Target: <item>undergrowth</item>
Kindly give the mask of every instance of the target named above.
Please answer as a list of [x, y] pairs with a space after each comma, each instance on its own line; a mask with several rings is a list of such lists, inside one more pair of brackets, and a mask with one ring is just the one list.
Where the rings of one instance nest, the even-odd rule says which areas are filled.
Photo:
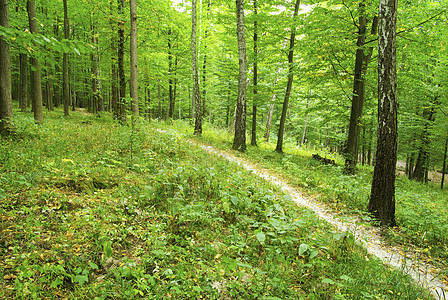
[[[259, 141], [259, 147], [248, 146], [246, 153], [233, 152], [233, 154], [252, 160], [284, 177], [290, 184], [299, 188], [306, 196], [314, 198], [332, 207], [342, 214], [354, 214], [359, 216], [368, 223], [375, 223], [369, 215], [366, 210], [369, 199], [373, 170], [372, 166], [358, 166], [356, 175], [346, 175], [343, 170], [344, 162], [343, 157], [325, 150], [306, 147], [298, 147], [288, 144], [284, 146], [285, 154], [279, 154], [274, 151], [276, 145]], [[384, 229], [384, 236], [391, 244], [401, 245], [407, 250], [409, 255], [434, 264], [438, 267], [444, 282], [448, 284], [448, 199], [446, 191], [442, 191], [438, 185], [418, 183], [409, 180], [404, 176], [397, 175], [396, 186], [396, 218], [398, 226], [393, 228]], [[200, 140], [225, 150], [231, 149], [232, 136], [228, 131], [208, 126]], [[335, 160], [336, 166], [325, 164], [311, 157], [316, 153]]]
[[[298, 207], [276, 188], [234, 164], [208, 154], [186, 142], [186, 137], [178, 131], [158, 130], [154, 123], [137, 123], [134, 129], [118, 125], [105, 114], [100, 118], [73, 114], [68, 118], [60, 118], [61, 112], [48, 113], [43, 124], [34, 124], [29, 115], [16, 112], [17, 134], [11, 138], [2, 140], [0, 148], [0, 231], [0, 298], [9, 299], [294, 299], [430, 299], [428, 293], [413, 285], [409, 277], [382, 264], [357, 246], [351, 234], [335, 232], [308, 210]], [[314, 181], [308, 181], [308, 187], [318, 186]], [[294, 169], [295, 162], [290, 162], [288, 171]]]

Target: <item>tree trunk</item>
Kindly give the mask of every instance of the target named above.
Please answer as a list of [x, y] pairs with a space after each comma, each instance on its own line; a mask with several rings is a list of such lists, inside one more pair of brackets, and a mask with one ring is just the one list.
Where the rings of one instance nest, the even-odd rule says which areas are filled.
[[[366, 51], [365, 47], [366, 31], [366, 26], [367, 20], [365, 14], [365, 5], [364, 1], [359, 3], [359, 9], [360, 13], [359, 22], [359, 26], [356, 55], [354, 74], [353, 92], [352, 99], [350, 120], [349, 129], [345, 153], [346, 158], [345, 162], [346, 170], [349, 174], [354, 174], [356, 165], [358, 161], [359, 138], [361, 125], [365, 95], [365, 77], [367, 72], [367, 68], [373, 51], [373, 47], [371, 47]], [[371, 34], [374, 35], [377, 31], [377, 18], [375, 17], [373, 21]]]
[[254, 24], [254, 33], [253, 37], [254, 45], [254, 65], [253, 84], [254, 86], [253, 93], [252, 120], [251, 141], [251, 146], [257, 146], [257, 110], [258, 78], [258, 30], [257, 15], [258, 13], [257, 0], [254, 0], [254, 19], [255, 17]]
[[246, 46], [245, 35], [244, 12], [244, 0], [236, 0], [237, 26], [238, 49], [239, 55], [239, 72], [238, 93], [236, 109], [234, 142], [233, 142], [232, 150], [246, 151], [246, 96], [247, 74], [247, 69]]
[[[118, 75], [116, 61], [117, 58], [116, 53], [112, 52], [111, 59], [111, 106], [114, 119], [119, 119], [118, 93], [118, 88], [117, 81]], [[112, 31], [115, 33], [114, 29], [115, 25], [112, 17], [114, 14], [113, 0], [110, 0], [110, 24]], [[113, 34], [111, 36], [111, 49], [113, 50], [117, 48], [117, 37]]]
[[52, 88], [53, 84], [52, 83], [52, 79], [51, 68], [47, 67], [46, 72], [47, 81], [46, 84], [46, 88], [47, 92], [46, 96], [47, 108], [49, 111], [53, 111], [53, 97]]
[[161, 94], [161, 90], [160, 79], [157, 80], [158, 84], [158, 120], [160, 121], [162, 118], [162, 105]]
[[441, 188], [442, 190], [443, 188], [445, 179], [446, 163], [448, 147], [448, 137], [446, 140], [444, 152], [443, 166], [442, 171]]
[[[69, 68], [68, 53], [63, 53], [63, 97], [64, 111], [64, 115], [67, 116], [69, 115], [69, 106], [70, 102], [69, 87]], [[64, 38], [67, 39], [69, 38], [69, 23], [67, 5], [67, 0], [63, 0], [64, 12]]]
[[437, 97], [431, 107], [426, 107], [423, 109], [423, 113], [422, 117], [425, 121], [425, 126], [421, 135], [421, 143], [419, 151], [415, 165], [414, 171], [412, 175], [412, 178], [420, 182], [426, 182], [428, 178], [424, 176], [427, 171], [429, 160], [430, 152], [429, 154], [430, 146], [430, 129], [431, 125], [434, 121], [435, 109], [435, 103], [437, 103]]
[[[204, 51], [203, 68], [202, 79], [203, 77], [202, 86], [203, 86], [202, 91], [202, 96], [203, 94], [202, 101], [203, 106], [202, 109], [202, 113], [204, 117], [206, 114], [206, 98], [207, 94], [206, 83], [207, 76], [206, 78], [207, 68], [206, 70], [207, 62], [207, 48], [208, 28], [206, 28], [204, 34], [204, 42], [205, 40], [204, 47]], [[211, 2], [212, 1], [208, 0], [207, 3], [207, 19], [209, 19], [210, 14]]]
[[138, 93], [138, 68], [137, 45], [137, 9], [136, 0], [130, 0], [130, 17], [131, 21], [130, 44], [130, 86], [131, 108], [132, 112], [135, 116], [139, 116]]
[[[31, 62], [34, 68], [34, 69], [31, 73], [31, 78], [33, 83], [32, 85], [33, 89], [31, 95], [32, 93], [33, 104], [34, 104], [33, 108], [34, 116], [35, 121], [39, 123], [43, 122], [43, 110], [42, 97], [41, 74], [41, 68], [39, 62], [36, 58], [31, 58]], [[27, 0], [27, 9], [29, 21], [29, 25], [31, 33], [36, 34], [38, 33], [37, 24], [36, 11], [35, 0]]]
[[25, 112], [27, 111], [28, 85], [28, 74], [27, 70], [28, 64], [28, 58], [26, 54], [21, 53], [19, 56], [20, 62], [20, 83], [19, 100], [20, 111]]
[[119, 87], [120, 85], [119, 92], [119, 111], [120, 117], [119, 119], [121, 124], [124, 125], [126, 122], [126, 81], [124, 67], [124, 44], [125, 40], [124, 33], [124, 15], [123, 11], [125, 6], [124, 0], [118, 0], [118, 9], [119, 15], [118, 28], [118, 65]]
[[397, 92], [396, 57], [396, 31], [397, 9], [397, 0], [381, 0], [379, 12], [378, 67], [378, 134], [376, 160], [373, 177], [370, 200], [368, 206], [368, 211], [378, 218], [382, 226], [395, 226], [395, 173], [397, 158]]
[[274, 103], [276, 98], [276, 94], [275, 93], [272, 99], [269, 108], [267, 118], [265, 134], [264, 135], [265, 141], [268, 143], [270, 139], [270, 131], [272, 124], [272, 120], [274, 108]]
[[[92, 69], [92, 110], [91, 110], [93, 114], [97, 114], [99, 111], [100, 94], [99, 87], [99, 78], [98, 59], [98, 55], [97, 50], [93, 51], [92, 51], [91, 55]], [[98, 48], [98, 40], [97, 35], [95, 30], [95, 26], [93, 23], [91, 24], [92, 44], [95, 45], [95, 49], [99, 49]], [[94, 22], [95, 16], [91, 16], [91, 22], [93, 22]]]
[[197, 64], [196, 34], [197, 20], [197, 0], [192, 0], [192, 23], [191, 46], [192, 65], [193, 85], [193, 95], [195, 123], [194, 135], [202, 135], [202, 114], [199, 83], [199, 78]]
[[279, 153], [283, 153], [283, 138], [286, 119], [289, 102], [290, 95], [292, 88], [293, 79], [294, 73], [294, 66], [293, 62], [294, 54], [294, 47], [296, 31], [296, 21], [300, 4], [300, 0], [296, 0], [294, 10], [293, 18], [291, 30], [290, 44], [288, 58], [289, 69], [288, 76], [288, 80], [282, 109], [282, 113], [280, 123], [277, 144], [275, 151]]
[[173, 86], [174, 85], [173, 81], [173, 77], [172, 70], [173, 72], [172, 59], [172, 54], [171, 35], [172, 33], [170, 29], [168, 32], [168, 61], [169, 89], [169, 110], [168, 115], [170, 119], [174, 119], [174, 114], [175, 104]]
[[[4, 136], [4, 135], [8, 135], [13, 131], [12, 124], [13, 114], [12, 107], [11, 84], [11, 75], [10, 52], [10, 48], [8, 43], [0, 36], [0, 134]], [[7, 28], [9, 28], [9, 23], [8, 0], [0, 0], [0, 26]]]

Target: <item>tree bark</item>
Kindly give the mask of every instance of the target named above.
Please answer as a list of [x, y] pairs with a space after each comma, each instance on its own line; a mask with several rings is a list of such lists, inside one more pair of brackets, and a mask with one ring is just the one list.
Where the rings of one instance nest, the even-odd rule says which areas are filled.
[[247, 74], [247, 69], [246, 46], [245, 35], [244, 12], [244, 0], [236, 0], [237, 28], [238, 47], [239, 57], [239, 72], [238, 93], [236, 109], [235, 128], [234, 142], [233, 142], [232, 150], [246, 151], [246, 96]]
[[379, 11], [378, 68], [378, 133], [376, 159], [371, 190], [370, 200], [368, 206], [368, 211], [374, 215], [380, 222], [382, 226], [395, 226], [395, 173], [397, 158], [397, 86], [396, 63], [396, 31], [397, 9], [397, 0], [381, 0]]
[[270, 104], [267, 117], [266, 126], [264, 137], [266, 142], [269, 142], [270, 140], [270, 131], [272, 124], [272, 120], [274, 108], [274, 102], [276, 98], [276, 94], [274, 94]]
[[[361, 125], [365, 95], [365, 77], [367, 72], [367, 68], [373, 51], [373, 47], [371, 47], [366, 51], [365, 47], [366, 31], [366, 27], [367, 21], [365, 13], [365, 5], [364, 1], [359, 3], [359, 9], [360, 13], [359, 22], [359, 26], [356, 55], [354, 74], [353, 92], [352, 99], [350, 120], [349, 129], [345, 153], [346, 158], [345, 162], [346, 170], [349, 174], [354, 174], [356, 165], [358, 161], [359, 138]], [[371, 34], [374, 35], [377, 31], [377, 17], [375, 17], [373, 21]]]
[[171, 30], [168, 30], [168, 61], [169, 89], [169, 110], [168, 115], [170, 119], [174, 119], [174, 113], [175, 105], [174, 92], [173, 88], [174, 88], [173, 76], [172, 71], [173, 71], [172, 54], [172, 50], [171, 37], [172, 33]]
[[28, 63], [28, 58], [26, 54], [21, 53], [19, 56], [20, 62], [20, 83], [19, 100], [20, 111], [25, 112], [27, 111], [28, 85], [28, 76], [27, 78], [28, 72], [27, 73]]
[[[119, 94], [117, 82], [118, 76], [117, 67], [116, 62], [117, 64], [117, 53], [112, 52], [111, 59], [111, 106], [114, 119], [119, 119], [118, 93]], [[110, 0], [110, 25], [113, 33], [111, 36], [111, 49], [117, 49], [117, 40], [116, 35], [116, 31], [114, 30], [115, 26], [113, 19], [114, 11], [113, 0]]]
[[445, 179], [446, 163], [447, 158], [448, 144], [448, 138], [447, 138], [445, 143], [444, 156], [443, 163], [442, 174], [441, 185], [441, 189], [443, 189]]
[[[10, 52], [10, 48], [8, 43], [0, 36], [0, 134], [4, 136], [12, 133], [13, 129], [12, 125], [13, 117], [12, 105], [11, 84], [11, 75]], [[0, 26], [7, 28], [9, 28], [9, 23], [8, 0], [0, 0]]]
[[124, 69], [124, 44], [125, 40], [124, 33], [124, 17], [123, 12], [125, 5], [124, 0], [118, 0], [118, 10], [119, 14], [118, 29], [118, 66], [119, 88], [119, 115], [120, 115], [119, 119], [121, 124], [124, 125], [126, 122], [126, 81]]
[[158, 120], [160, 121], [162, 118], [162, 107], [161, 90], [160, 79], [157, 80], [158, 84]]
[[[34, 68], [34, 69], [31, 73], [31, 78], [33, 83], [32, 86], [33, 87], [32, 94], [31, 92], [34, 105], [33, 107], [34, 117], [35, 121], [39, 123], [43, 122], [43, 110], [42, 97], [41, 74], [41, 68], [39, 62], [36, 58], [32, 57], [31, 62]], [[31, 33], [36, 34], [38, 33], [37, 24], [36, 11], [35, 0], [27, 0], [27, 9], [29, 21], [29, 25]]]
[[130, 44], [130, 66], [130, 86], [131, 108], [132, 112], [135, 116], [139, 116], [138, 93], [138, 73], [137, 38], [137, 9], [136, 0], [130, 0], [130, 17], [131, 21]]
[[430, 129], [431, 125], [434, 121], [434, 117], [436, 108], [435, 107], [435, 103], [437, 103], [437, 97], [433, 103], [430, 107], [426, 107], [423, 109], [423, 113], [422, 117], [425, 121], [425, 125], [422, 133], [420, 138], [421, 142], [416, 162], [415, 163], [415, 168], [412, 174], [412, 178], [420, 182], [427, 182], [427, 178], [426, 174], [428, 168], [430, 152], [429, 154], [430, 146]]
[[47, 90], [46, 97], [46, 102], [48, 111], [53, 111], [53, 95], [52, 88], [53, 84], [52, 83], [52, 79], [51, 68], [47, 67], [46, 72], [46, 76], [47, 80], [46, 85], [46, 92]]
[[[67, 116], [69, 115], [69, 106], [70, 102], [69, 85], [69, 70], [68, 72], [69, 66], [68, 53], [63, 53], [63, 97], [64, 111], [64, 115]], [[63, 0], [64, 14], [64, 38], [67, 39], [69, 38], [69, 23], [67, 5], [67, 0]]]
[[[208, 28], [206, 28], [204, 34], [204, 42], [205, 40], [204, 47], [204, 57], [203, 62], [202, 83], [202, 113], [204, 117], [206, 114], [206, 98], [207, 94], [206, 83], [207, 75], [206, 77], [207, 71], [207, 48]], [[209, 0], [207, 2], [207, 19], [209, 19], [211, 6], [211, 1]]]
[[257, 110], [258, 78], [258, 24], [257, 17], [258, 13], [257, 0], [254, 0], [253, 4], [254, 8], [254, 18], [255, 16], [254, 25], [254, 33], [253, 37], [254, 45], [254, 52], [253, 83], [254, 87], [253, 92], [252, 119], [251, 142], [251, 146], [257, 146]]
[[279, 153], [283, 153], [283, 141], [284, 131], [288, 108], [289, 104], [289, 100], [292, 88], [294, 73], [294, 66], [293, 62], [294, 54], [294, 49], [296, 30], [295, 24], [297, 17], [299, 9], [300, 4], [300, 0], [296, 0], [294, 9], [293, 20], [293, 26], [291, 27], [290, 48], [289, 46], [288, 63], [289, 65], [288, 80], [282, 110], [282, 112], [279, 129], [277, 144], [275, 151]]
[[196, 34], [197, 20], [197, 0], [192, 0], [192, 23], [191, 46], [192, 65], [193, 87], [193, 94], [194, 110], [195, 122], [194, 135], [202, 135], [202, 111], [200, 94], [199, 79], [197, 64]]

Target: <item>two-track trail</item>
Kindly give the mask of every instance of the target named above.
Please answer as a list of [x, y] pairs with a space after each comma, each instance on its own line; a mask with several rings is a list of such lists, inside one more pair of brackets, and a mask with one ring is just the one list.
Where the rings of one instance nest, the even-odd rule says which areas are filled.
[[431, 291], [432, 294], [435, 299], [448, 299], [448, 286], [437, 278], [436, 269], [433, 265], [419, 261], [405, 255], [403, 251], [396, 247], [386, 246], [380, 234], [380, 229], [370, 226], [365, 226], [361, 220], [355, 217], [349, 217], [339, 218], [335, 212], [312, 200], [304, 198], [298, 190], [277, 176], [273, 175], [271, 171], [261, 168], [246, 160], [215, 148], [195, 141], [189, 140], [189, 142], [200, 147], [204, 150], [215, 155], [220, 156], [229, 161], [237, 163], [246, 169], [252, 171], [253, 173], [278, 186], [286, 193], [299, 205], [314, 211], [318, 216], [326, 221], [342, 232], [349, 232], [353, 234], [357, 242], [365, 247], [369, 253], [381, 259], [383, 262], [408, 274], [414, 279], [416, 283]]

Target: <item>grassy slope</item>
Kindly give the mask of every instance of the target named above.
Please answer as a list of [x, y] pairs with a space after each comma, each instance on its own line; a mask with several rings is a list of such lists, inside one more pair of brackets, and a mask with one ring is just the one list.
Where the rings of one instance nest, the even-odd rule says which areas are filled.
[[[325, 165], [311, 158], [312, 153], [323, 152], [315, 149], [299, 148], [286, 146], [285, 154], [281, 155], [274, 152], [275, 145], [262, 143], [260, 147], [249, 147], [245, 154], [235, 153], [258, 163], [262, 166], [274, 171], [286, 178], [291, 184], [301, 189], [308, 197], [312, 197], [327, 204], [343, 214], [350, 213], [361, 215], [366, 221], [370, 221], [370, 217], [365, 213], [369, 197], [372, 178], [373, 168], [369, 166], [358, 166], [358, 172], [355, 176], [345, 175], [343, 171], [344, 162], [341, 157], [330, 153], [319, 153], [319, 155], [334, 158], [338, 166]], [[409, 251], [409, 255], [418, 256], [423, 260], [433, 263], [439, 267], [445, 282], [448, 283], [448, 201], [447, 192], [441, 190], [438, 184], [424, 184], [409, 180], [404, 176], [398, 176], [396, 182], [396, 217], [398, 226], [384, 231], [385, 237], [393, 244], [400, 245]], [[226, 131], [208, 128], [201, 139], [225, 150], [230, 148], [232, 137]]]
[[60, 112], [49, 114], [44, 124], [35, 126], [29, 115], [15, 114], [20, 131], [15, 140], [3, 139], [0, 145], [0, 231], [0, 298], [21, 299], [62, 298], [107, 299], [160, 299], [164, 298], [189, 299], [426, 299], [428, 295], [412, 285], [407, 277], [384, 266], [356, 246], [350, 236], [333, 232], [311, 212], [295, 206], [277, 189], [235, 165], [209, 155], [186, 143], [183, 135], [155, 131], [152, 124], [140, 125], [133, 131], [128, 127], [120, 127], [107, 117], [97, 118], [74, 114], [66, 121]]

